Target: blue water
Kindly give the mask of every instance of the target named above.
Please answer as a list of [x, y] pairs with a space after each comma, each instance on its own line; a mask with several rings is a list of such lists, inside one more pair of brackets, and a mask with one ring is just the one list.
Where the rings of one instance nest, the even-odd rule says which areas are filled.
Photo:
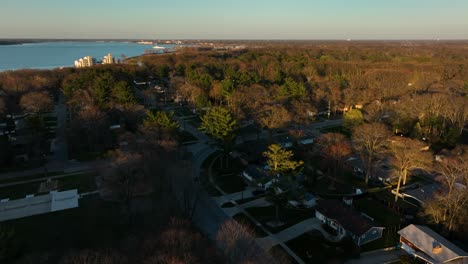
[[[89, 55], [99, 60], [110, 52], [115, 57], [121, 59], [121, 56], [132, 57], [144, 54], [145, 50], [153, 50], [152, 47], [156, 45], [146, 45], [134, 43], [118, 42], [80, 42], [72, 41], [68, 42], [49, 42], [14, 45], [0, 45], [0, 71], [21, 69], [25, 68], [40, 69], [50, 69], [60, 67], [72, 67], [75, 60]], [[175, 45], [168, 45], [156, 44], [160, 46], [171, 48]], [[154, 50], [156, 53], [161, 51]]]

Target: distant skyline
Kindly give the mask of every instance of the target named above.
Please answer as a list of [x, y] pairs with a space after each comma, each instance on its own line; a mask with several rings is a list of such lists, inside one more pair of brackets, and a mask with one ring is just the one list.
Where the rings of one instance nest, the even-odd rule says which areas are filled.
[[468, 0], [463, 0], [287, 0], [238, 0], [234, 1], [212, 0], [136, 0], [132, 1], [124, 0], [0, 0], [0, 38], [88, 38], [157, 39], [363, 39], [468, 39]]

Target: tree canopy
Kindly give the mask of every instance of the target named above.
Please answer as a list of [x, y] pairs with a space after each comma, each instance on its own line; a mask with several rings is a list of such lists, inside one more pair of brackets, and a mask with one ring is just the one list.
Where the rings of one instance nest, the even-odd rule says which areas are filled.
[[292, 151], [284, 149], [278, 144], [273, 144], [268, 147], [268, 150], [263, 153], [267, 159], [267, 163], [272, 171], [276, 174], [280, 173], [284, 173], [291, 172], [303, 165], [303, 160], [296, 161], [292, 160], [294, 155]]
[[210, 108], [201, 118], [202, 122], [200, 129], [208, 134], [214, 138], [222, 141], [227, 143], [234, 139], [237, 126], [237, 121], [227, 108], [218, 106]]

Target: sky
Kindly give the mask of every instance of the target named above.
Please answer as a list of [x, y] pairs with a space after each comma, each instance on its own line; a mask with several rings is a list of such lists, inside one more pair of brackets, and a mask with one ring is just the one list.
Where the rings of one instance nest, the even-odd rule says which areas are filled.
[[0, 0], [0, 38], [120, 38], [143, 39], [468, 39], [468, 0], [228, 0], [47, 0]]

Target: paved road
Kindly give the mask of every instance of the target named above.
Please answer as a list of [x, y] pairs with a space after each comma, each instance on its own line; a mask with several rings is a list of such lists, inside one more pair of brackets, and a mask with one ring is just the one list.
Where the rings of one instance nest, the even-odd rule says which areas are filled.
[[60, 93], [58, 103], [55, 107], [55, 111], [57, 118], [56, 137], [53, 141], [51, 151], [54, 153], [48, 157], [48, 166], [52, 168], [64, 168], [68, 159], [68, 148], [66, 140], [66, 135], [67, 113], [67, 108], [64, 101], [64, 96]]

